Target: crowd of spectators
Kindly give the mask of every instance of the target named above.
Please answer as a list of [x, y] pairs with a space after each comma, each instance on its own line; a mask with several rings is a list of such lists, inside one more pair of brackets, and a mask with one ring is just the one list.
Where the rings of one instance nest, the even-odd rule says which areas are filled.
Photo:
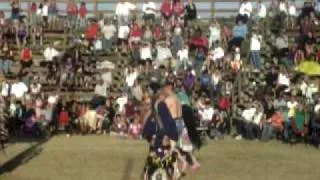
[[[273, 1], [269, 7], [261, 0], [254, 4], [247, 0], [241, 0], [239, 11], [234, 23], [230, 24], [214, 19], [207, 23], [199, 22], [196, 4], [191, 0], [184, 4], [182, 0], [164, 0], [160, 8], [151, 0], [145, 0], [142, 7], [142, 14], [136, 14], [136, 5], [124, 0], [120, 0], [115, 9], [114, 18], [106, 15], [88, 19], [88, 11], [84, 2], [78, 5], [71, 0], [67, 2], [66, 19], [60, 18], [55, 0], [43, 0], [40, 4], [32, 3], [27, 16], [21, 16], [18, 1], [13, 0], [11, 17], [5, 17], [3, 12], [0, 16], [1, 32], [1, 56], [0, 68], [6, 77], [17, 74], [15, 80], [2, 80], [2, 100], [6, 102], [10, 116], [10, 130], [14, 133], [23, 131], [23, 135], [42, 131], [44, 127], [50, 130], [66, 129], [67, 133], [108, 133], [135, 139], [142, 138], [144, 124], [157, 117], [153, 107], [155, 97], [166, 79], [174, 82], [177, 95], [182, 103], [194, 107], [198, 125], [210, 128], [209, 136], [222, 137], [233, 132], [232, 127], [236, 127], [234, 138], [239, 138], [268, 140], [275, 137], [288, 141], [293, 137], [312, 137], [319, 145], [320, 127], [320, 104], [318, 79], [297, 73], [294, 68], [307, 60], [319, 63], [320, 57], [320, 50], [317, 46], [319, 2], [306, 1], [300, 11], [293, 1], [288, 2], [284, 0]], [[112, 84], [104, 79], [97, 70], [98, 57], [103, 54], [112, 55], [115, 51], [126, 59], [126, 67], [117, 70], [125, 75], [124, 85], [117, 95], [111, 94]], [[62, 44], [51, 42], [45, 45], [47, 32], [59, 26], [69, 30], [68, 46], [66, 50], [58, 48]], [[95, 92], [90, 101], [81, 101], [77, 98], [65, 98], [61, 93], [75, 91], [82, 89]], [[34, 51], [40, 51], [42, 55], [40, 65], [45, 72], [36, 71]], [[292, 43], [286, 29], [294, 30], [297, 26], [299, 30]], [[16, 61], [20, 62], [19, 70], [15, 74], [11, 69]], [[43, 90], [48, 84], [53, 88], [49, 91]]]

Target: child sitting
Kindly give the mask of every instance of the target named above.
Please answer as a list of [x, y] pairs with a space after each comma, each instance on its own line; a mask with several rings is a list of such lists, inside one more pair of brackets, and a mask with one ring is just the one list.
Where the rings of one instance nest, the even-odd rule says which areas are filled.
[[[114, 123], [111, 128], [112, 131], [114, 135], [119, 135], [123, 137], [125, 137], [127, 134], [127, 128], [128, 130], [127, 125], [125, 119], [119, 114], [118, 114], [115, 116]], [[112, 133], [111, 134], [112, 136]]]
[[139, 119], [137, 118], [135, 118], [133, 123], [130, 124], [128, 132], [130, 138], [135, 139], [136, 139], [140, 138], [142, 127], [140, 123], [139, 124]]

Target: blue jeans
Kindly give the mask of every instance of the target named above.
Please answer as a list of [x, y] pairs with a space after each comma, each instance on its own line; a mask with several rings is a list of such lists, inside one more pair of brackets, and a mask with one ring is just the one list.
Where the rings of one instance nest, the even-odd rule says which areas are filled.
[[3, 73], [8, 74], [6, 73], [10, 72], [10, 68], [12, 65], [12, 61], [7, 59], [3, 60], [0, 60], [0, 69]]
[[260, 62], [261, 64], [260, 59], [260, 51], [251, 51], [251, 62], [252, 66], [254, 66], [256, 68], [260, 68]]
[[185, 127], [184, 120], [181, 118], [177, 119], [175, 121], [177, 129], [178, 135], [179, 139], [182, 134], [183, 130]]
[[274, 129], [271, 124], [264, 124], [264, 125], [261, 136], [261, 140], [266, 141], [270, 139], [271, 138], [272, 138], [274, 131]]

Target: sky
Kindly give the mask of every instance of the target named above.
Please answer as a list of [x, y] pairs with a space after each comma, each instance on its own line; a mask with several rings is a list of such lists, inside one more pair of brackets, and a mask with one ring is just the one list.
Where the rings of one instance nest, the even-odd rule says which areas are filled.
[[[215, 8], [218, 9], [238, 9], [239, 5], [239, 3], [221, 2], [216, 2], [215, 4]], [[107, 0], [110, 2], [110, 1], [114, 1], [114, 3], [103, 3], [99, 3], [98, 8], [98, 10], [114, 10], [117, 2], [119, 1], [117, 0]], [[208, 3], [200, 3], [195, 0], [194, 1], [198, 10], [210, 10], [211, 6], [211, 4], [210, 0], [208, 0]], [[9, 0], [7, 1], [9, 2], [0, 2], [0, 9], [5, 10], [10, 10]], [[204, 18], [204, 19], [212, 17], [210, 13], [199, 13], [200, 18]], [[58, 9], [62, 9], [65, 10], [67, 6], [63, 3], [58, 3]], [[93, 10], [94, 6], [92, 3], [87, 2], [87, 6], [88, 10]], [[229, 16], [233, 14], [227, 13], [220, 13], [215, 15], [219, 17], [224, 16]], [[138, 0], [137, 8], [140, 9], [142, 8], [142, 0]], [[303, 0], [296, 0], [296, 4], [300, 7], [303, 2]], [[26, 9], [28, 5], [26, 2], [25, 2], [21, 4], [22, 9]], [[160, 8], [160, 3], [156, 3], [157, 8]], [[11, 13], [6, 13], [7, 17]], [[266, 3], [267, 6], [270, 3]]]

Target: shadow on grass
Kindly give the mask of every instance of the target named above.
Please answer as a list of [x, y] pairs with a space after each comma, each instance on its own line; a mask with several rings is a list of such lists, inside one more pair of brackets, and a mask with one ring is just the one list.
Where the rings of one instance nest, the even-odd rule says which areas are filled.
[[129, 180], [131, 176], [132, 172], [133, 164], [133, 159], [131, 158], [130, 157], [127, 161], [126, 165], [124, 169], [123, 175], [121, 179], [122, 180]]
[[34, 145], [23, 151], [5, 163], [0, 166], [0, 175], [11, 172], [21, 165], [22, 165], [28, 162], [34, 158], [35, 157], [39, 155], [42, 151], [43, 150], [41, 146], [45, 143], [49, 141], [49, 139], [40, 139], [42, 140], [38, 140], [38, 142]]

